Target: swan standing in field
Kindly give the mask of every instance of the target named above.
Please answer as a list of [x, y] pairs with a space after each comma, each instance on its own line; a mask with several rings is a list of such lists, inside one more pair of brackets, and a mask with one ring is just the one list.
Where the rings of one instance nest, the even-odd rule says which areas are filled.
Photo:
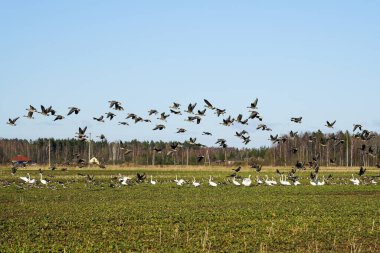
[[178, 178], [176, 174], [176, 179], [174, 180], [178, 186], [182, 186], [185, 182], [185, 180], [181, 179], [178, 180]]
[[242, 183], [244, 186], [249, 187], [252, 183], [251, 176], [250, 174], [248, 178], [244, 178], [242, 182]]
[[321, 186], [325, 185], [325, 179], [323, 175], [323, 178], [321, 182], [317, 180], [316, 184], [317, 186]]
[[271, 179], [270, 181], [269, 179], [267, 175], [266, 174], [266, 179], [264, 180], [265, 184], [269, 186], [273, 186], [272, 183]]
[[193, 179], [192, 183], [194, 187], [199, 187], [200, 185], [200, 183], [195, 180], [195, 177], [193, 177]]
[[157, 182], [152, 179], [152, 175], [151, 174], [151, 178], [150, 182], [152, 185], [156, 185]]
[[209, 184], [210, 186], [214, 187], [218, 186], [216, 185], [218, 184], [212, 181], [212, 177], [210, 175]]
[[281, 175], [280, 182], [281, 185], [285, 186], [289, 186], [292, 184], [290, 182], [286, 180], [285, 175]]
[[240, 186], [241, 185], [237, 180], [236, 182], [236, 177], [234, 177], [232, 181], [235, 186]]
[[258, 178], [260, 177], [256, 176], [256, 181], [258, 185], [264, 184], [262, 183], [264, 182], [260, 179]]
[[42, 173], [40, 173], [40, 180], [41, 184], [46, 185], [47, 185], [47, 180], [43, 179], [42, 177]]

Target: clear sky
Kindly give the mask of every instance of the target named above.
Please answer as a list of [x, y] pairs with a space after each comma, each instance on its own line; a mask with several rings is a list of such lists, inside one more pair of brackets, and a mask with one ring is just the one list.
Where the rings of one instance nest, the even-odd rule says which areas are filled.
[[[379, 131], [380, 125], [379, 107], [380, 83], [380, 1], [126, 1], [0, 1], [0, 86], [2, 94], [0, 104], [0, 137], [34, 139], [40, 137], [73, 138], [78, 127], [87, 125], [93, 136], [103, 133], [110, 140], [183, 140], [193, 137], [210, 146], [218, 138], [226, 138], [231, 146], [242, 147], [241, 141], [233, 135], [235, 130], [247, 129], [253, 140], [247, 147], [269, 145], [268, 132], [263, 133], [256, 130], [257, 120], [246, 127], [236, 126], [229, 128], [219, 125], [221, 118], [216, 118], [210, 111], [200, 126], [183, 121], [183, 117], [170, 116], [165, 131], [152, 131], [157, 119], [150, 124], [139, 123], [124, 127], [116, 125], [130, 112], [146, 117], [148, 109], [153, 108], [166, 112], [173, 101], [181, 103], [183, 108], [191, 101], [203, 106], [203, 98], [207, 98], [218, 107], [227, 109], [227, 114], [236, 117], [239, 112], [248, 117], [247, 107], [255, 98], [259, 98], [259, 110], [266, 124], [273, 129], [273, 134], [282, 134], [292, 130], [305, 131], [326, 130], [325, 121], [337, 119], [336, 130], [352, 129], [353, 123], [362, 123], [368, 130]], [[68, 117], [59, 123], [37, 114], [34, 121], [21, 117], [14, 128], [6, 124], [7, 119], [25, 115], [28, 105], [52, 105], [60, 114], [67, 114], [67, 106], [79, 106], [82, 110], [79, 115]], [[92, 120], [92, 116], [99, 116], [109, 111], [107, 100], [120, 100], [125, 108], [113, 121], [102, 124]], [[289, 122], [292, 116], [304, 116], [303, 124], [299, 125]], [[178, 126], [189, 130], [185, 135], [174, 134]], [[201, 137], [201, 131], [213, 131], [214, 137]]]

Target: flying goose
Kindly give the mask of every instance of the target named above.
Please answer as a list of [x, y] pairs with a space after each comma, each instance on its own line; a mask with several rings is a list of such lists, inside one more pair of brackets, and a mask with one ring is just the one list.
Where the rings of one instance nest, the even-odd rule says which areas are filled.
[[67, 115], [69, 116], [70, 115], [73, 113], [75, 113], [77, 115], [80, 111], [80, 109], [76, 107], [68, 107], [68, 109], [70, 109]]
[[187, 110], [184, 112], [190, 113], [188, 114], [193, 114], [193, 111], [197, 104], [198, 103], [191, 104], [191, 102], [188, 106]]
[[210, 109], [213, 110], [216, 108], [206, 99], [204, 99], [205, 105], [206, 103], [205, 107]]
[[152, 109], [148, 111], [149, 116], [151, 116], [152, 114], [156, 114], [154, 115], [158, 114], [158, 111], [154, 109]]
[[152, 129], [155, 130], [162, 130], [167, 127], [163, 126], [165, 125], [160, 124], [158, 125], [156, 125], [156, 127]]
[[298, 117], [297, 119], [297, 117], [293, 117], [292, 119], [291, 117], [291, 121], [295, 123], [300, 123], [298, 124], [302, 123], [302, 117]]
[[171, 115], [169, 114], [166, 115], [164, 111], [162, 114], [161, 112], [160, 118], [156, 118], [163, 121], [167, 121], [165, 120]]
[[56, 115], [55, 119], [53, 120], [55, 121], [64, 119], [65, 117], [61, 115]]
[[9, 118], [7, 124], [11, 125], [12, 126], [16, 126], [16, 121], [20, 118], [18, 117], [17, 117], [13, 119]]
[[104, 122], [104, 117], [102, 114], [99, 118], [93, 117], [93, 119], [99, 122]]
[[181, 105], [179, 103], [173, 102], [173, 105], [168, 108], [170, 108], [174, 110], [179, 110]]
[[330, 123], [329, 121], [326, 121], [326, 125], [324, 126], [327, 126], [329, 128], [333, 128], [335, 123], [336, 123], [336, 120]]
[[250, 106], [246, 107], [248, 108], [252, 110], [253, 110], [257, 109], [258, 99], [257, 97], [254, 101], [254, 102], [251, 103]]

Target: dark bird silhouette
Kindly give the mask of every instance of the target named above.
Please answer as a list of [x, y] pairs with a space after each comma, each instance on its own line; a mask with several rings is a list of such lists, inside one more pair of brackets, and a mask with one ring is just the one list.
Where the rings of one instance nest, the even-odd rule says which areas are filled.
[[168, 108], [170, 108], [174, 110], [179, 110], [181, 105], [179, 103], [173, 102], [173, 105]]
[[16, 126], [16, 121], [20, 118], [18, 117], [17, 117], [13, 119], [9, 118], [7, 124], [11, 125], [12, 126]]
[[186, 131], [186, 129], [182, 128], [177, 128], [177, 132], [175, 133], [185, 133]]
[[108, 107], [113, 108], [115, 106], [116, 108], [116, 105], [121, 106], [121, 103], [118, 101], [112, 100], [107, 102], [111, 103], [110, 104], [110, 106]]
[[107, 119], [108, 118], [111, 120], [117, 115], [113, 114], [115, 113], [109, 112], [105, 114]]
[[146, 176], [144, 172], [143, 174], [137, 173], [137, 182], [141, 183], [145, 181], [144, 180], [146, 179]]
[[198, 116], [188, 116], [187, 120], [186, 118], [185, 121], [192, 122], [196, 121], [197, 124], [200, 124], [202, 118], [201, 118]]
[[198, 156], [197, 157], [197, 161], [198, 163], [202, 161], [205, 157], [204, 155], [200, 155]]
[[164, 111], [162, 114], [161, 112], [160, 118], [156, 118], [163, 121], [167, 121], [165, 120], [171, 115], [169, 114], [166, 115]]
[[206, 103], [205, 107], [210, 109], [213, 110], [216, 108], [206, 99], [204, 99], [205, 105]]
[[302, 117], [298, 117], [297, 119], [297, 117], [293, 117], [292, 119], [291, 117], [291, 121], [295, 123], [302, 123]]
[[118, 122], [119, 125], [125, 125], [129, 126], [130, 125], [126, 122]]
[[214, 108], [216, 109], [215, 114], [217, 114], [218, 118], [220, 115], [224, 115], [226, 112], [226, 110], [224, 109]]
[[164, 148], [160, 148], [154, 147], [153, 150], [157, 153], [161, 153], [163, 149]]
[[153, 114], [158, 114], [158, 111], [154, 109], [152, 109], [148, 111], [149, 116], [151, 116]]
[[332, 122], [326, 121], [326, 125], [324, 126], [327, 126], [329, 128], [333, 128], [336, 122], [336, 120]]
[[197, 104], [198, 103], [192, 104], [190, 103], [188, 106], [187, 110], [184, 112], [190, 113], [188, 114], [193, 114], [193, 111]]
[[366, 170], [365, 168], [361, 167], [358, 173], [359, 176], [363, 176], [365, 174]]
[[153, 130], [162, 130], [167, 127], [163, 126], [165, 125], [158, 124], [160, 125], [156, 125], [155, 129], [154, 127]]
[[56, 115], [55, 119], [53, 120], [55, 121], [64, 119], [65, 118], [61, 115]]
[[253, 110], [257, 109], [258, 99], [257, 97], [254, 101], [254, 102], [251, 103], [250, 106], [246, 107], [248, 108], [252, 110]]
[[233, 169], [231, 169], [238, 173], [239, 172], [241, 171], [241, 166], [237, 167], [239, 168]]
[[99, 118], [93, 117], [93, 119], [99, 122], [104, 122], [104, 117], [102, 114]]
[[353, 132], [355, 132], [358, 128], [361, 132], [362, 130], [362, 125], [358, 124], [354, 124]]
[[77, 115], [80, 111], [80, 109], [76, 107], [68, 107], [69, 111], [67, 115], [69, 116], [70, 115], [73, 113], [75, 113]]
[[176, 115], [182, 115], [181, 111], [176, 111], [172, 109], [170, 109], [170, 112]]
[[202, 110], [203, 111], [199, 110], [198, 111], [196, 114], [198, 116], [205, 116], [206, 109]]
[[30, 119], [34, 119], [33, 114], [35, 113], [32, 111], [28, 111], [27, 115], [25, 115], [23, 116]]
[[202, 135], [205, 135], [212, 136], [212, 133], [208, 132], [203, 132]]

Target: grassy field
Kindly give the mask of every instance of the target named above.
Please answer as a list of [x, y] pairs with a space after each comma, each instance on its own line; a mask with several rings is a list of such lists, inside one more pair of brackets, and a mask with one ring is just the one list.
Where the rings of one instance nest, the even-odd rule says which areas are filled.
[[[102, 170], [93, 170], [45, 171], [44, 177], [53, 176], [48, 188], [42, 185], [28, 186], [21, 183], [18, 177], [26, 175], [26, 170], [17, 172], [17, 176], [12, 176], [7, 168], [0, 171], [0, 252], [152, 252], [380, 252], [380, 186], [370, 185], [361, 185], [357, 186], [340, 184], [317, 187], [311, 186], [307, 178], [309, 172], [300, 173], [302, 186], [280, 186], [270, 187], [266, 186], [236, 187], [226, 181], [226, 176], [231, 172], [231, 168], [139, 168], [138, 171], [144, 171], [158, 181], [157, 185], [145, 183], [113, 188], [109, 187], [111, 178], [120, 174], [134, 176], [137, 171], [135, 167], [124, 171], [117, 168]], [[353, 172], [348, 169], [331, 170], [321, 172], [326, 176], [331, 173], [335, 179], [331, 183], [346, 183]], [[189, 181], [195, 176], [203, 184], [198, 188], [194, 188], [190, 184], [180, 187], [173, 182], [175, 175]], [[207, 180], [210, 175], [221, 185], [214, 188], [207, 185]], [[77, 173], [96, 175], [93, 182], [87, 182], [87, 178]], [[257, 174], [246, 168], [242, 172], [243, 177]], [[266, 175], [275, 176], [273, 168], [262, 172], [260, 176]], [[379, 170], [373, 169], [365, 173], [369, 175], [379, 175]], [[38, 171], [29, 171], [33, 178], [38, 178]], [[66, 188], [58, 184], [62, 180]]]

